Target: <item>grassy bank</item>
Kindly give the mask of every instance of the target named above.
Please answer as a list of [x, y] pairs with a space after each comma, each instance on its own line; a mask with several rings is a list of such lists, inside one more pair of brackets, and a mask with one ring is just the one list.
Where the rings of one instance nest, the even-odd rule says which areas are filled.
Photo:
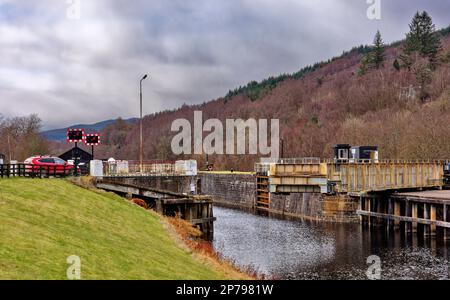
[[66, 261], [68, 256], [75, 255], [81, 258], [81, 279], [238, 279], [244, 277], [230, 268], [223, 267], [217, 262], [202, 258], [200, 255], [193, 253], [176, 238], [175, 233], [163, 218], [126, 201], [120, 197], [107, 193], [87, 190], [63, 180], [0, 179], [0, 270], [0, 279], [67, 279], [66, 272], [69, 265]]

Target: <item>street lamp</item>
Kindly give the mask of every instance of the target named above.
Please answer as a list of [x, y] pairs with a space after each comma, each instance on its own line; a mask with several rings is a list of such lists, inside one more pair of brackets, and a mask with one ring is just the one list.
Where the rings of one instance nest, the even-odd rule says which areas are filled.
[[140, 81], [140, 172], [142, 175], [143, 171], [143, 114], [142, 95], [142, 83], [148, 76], [146, 73]]

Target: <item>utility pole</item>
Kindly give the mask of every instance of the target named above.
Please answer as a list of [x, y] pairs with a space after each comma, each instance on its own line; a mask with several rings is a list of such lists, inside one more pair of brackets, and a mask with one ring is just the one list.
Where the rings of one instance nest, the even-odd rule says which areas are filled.
[[140, 172], [142, 175], [143, 171], [143, 114], [142, 95], [142, 83], [148, 76], [146, 73], [140, 81], [140, 156]]
[[8, 149], [9, 159], [9, 163], [11, 163], [12, 158], [11, 151], [10, 136], [10, 131], [8, 131], [7, 137]]

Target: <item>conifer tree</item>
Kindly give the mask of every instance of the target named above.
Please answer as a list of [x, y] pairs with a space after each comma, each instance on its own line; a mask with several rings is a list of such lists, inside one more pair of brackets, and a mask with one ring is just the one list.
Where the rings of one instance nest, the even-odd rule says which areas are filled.
[[383, 41], [381, 35], [380, 31], [377, 31], [374, 40], [374, 44], [370, 52], [366, 53], [363, 57], [361, 61], [360, 68], [358, 72], [360, 76], [364, 75], [368, 70], [373, 68], [378, 69], [384, 65], [385, 57], [385, 46]]
[[406, 41], [403, 48], [403, 52], [400, 57], [404, 65], [410, 68], [418, 56], [428, 59], [432, 68], [434, 68], [438, 61], [438, 54], [441, 48], [440, 37], [436, 31], [435, 26], [430, 15], [425, 10], [421, 13], [417, 12], [414, 17], [410, 25], [410, 31], [406, 36]]
[[385, 48], [381, 35], [380, 31], [378, 30], [375, 36], [374, 42], [374, 46], [373, 50], [371, 54], [371, 63], [374, 68], [378, 69], [383, 66], [385, 59]]

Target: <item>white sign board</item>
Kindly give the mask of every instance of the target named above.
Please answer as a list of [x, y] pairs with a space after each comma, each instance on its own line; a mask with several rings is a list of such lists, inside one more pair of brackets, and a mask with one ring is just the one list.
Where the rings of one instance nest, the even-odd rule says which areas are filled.
[[100, 160], [92, 160], [90, 163], [90, 175], [94, 177], [103, 177], [103, 162]]
[[197, 165], [197, 161], [195, 160], [185, 160], [183, 161], [179, 160], [181, 161], [176, 161], [175, 166], [175, 171], [177, 174], [191, 176], [196, 176], [198, 173]]

